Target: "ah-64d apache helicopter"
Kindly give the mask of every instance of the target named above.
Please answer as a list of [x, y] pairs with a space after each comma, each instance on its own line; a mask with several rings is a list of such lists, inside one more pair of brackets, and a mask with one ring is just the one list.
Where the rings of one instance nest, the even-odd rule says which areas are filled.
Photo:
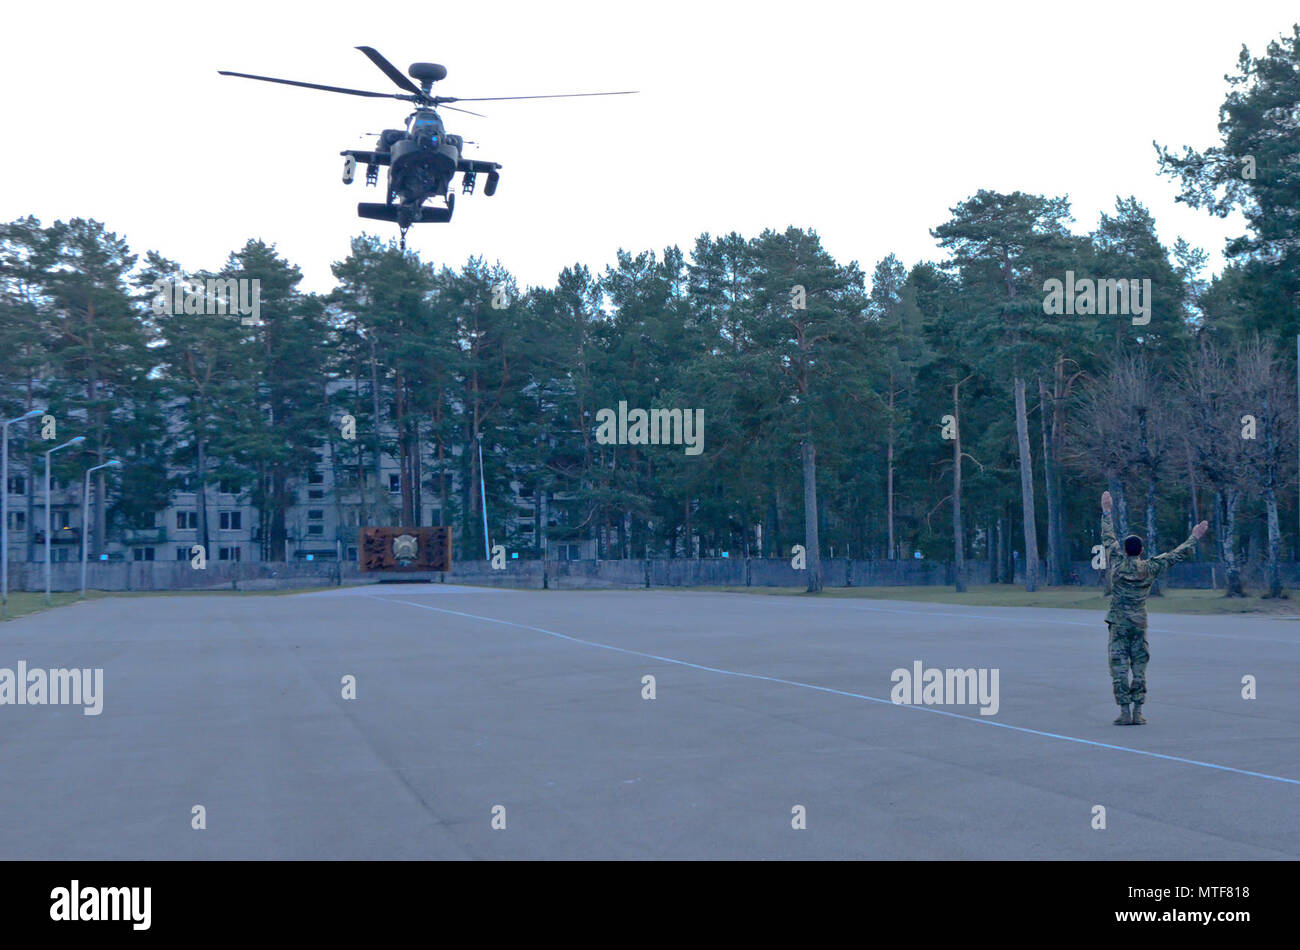
[[[352, 183], [357, 162], [366, 164], [366, 185], [376, 185], [379, 165], [389, 166], [386, 203], [358, 203], [358, 216], [398, 223], [404, 248], [406, 230], [414, 223], [449, 222], [455, 207], [452, 180], [457, 173], [462, 173], [462, 193], [473, 193], [478, 173], [486, 173], [485, 195], [494, 195], [499, 178], [500, 163], [462, 158], [464, 138], [447, 132], [436, 108], [441, 107], [482, 117], [479, 113], [445, 104], [450, 102], [556, 98], [634, 94], [630, 91], [533, 96], [465, 98], [431, 95], [432, 84], [447, 77], [446, 67], [432, 63], [413, 63], [408, 74], [420, 83], [418, 87], [372, 47], [358, 47], [403, 93], [375, 92], [226, 71], [220, 74], [371, 98], [393, 98], [413, 102], [417, 109], [407, 118], [405, 130], [390, 129], [380, 133], [374, 150], [344, 150], [344, 184]], [[444, 199], [445, 207], [425, 206], [424, 201], [436, 196]]]

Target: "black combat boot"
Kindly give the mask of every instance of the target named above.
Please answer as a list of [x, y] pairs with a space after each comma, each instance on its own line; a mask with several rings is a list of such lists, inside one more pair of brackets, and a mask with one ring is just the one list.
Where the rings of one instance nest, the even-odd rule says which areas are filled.
[[1114, 721], [1114, 725], [1129, 725], [1133, 724], [1133, 719], [1130, 712], [1130, 708], [1129, 704], [1120, 704], [1120, 715]]

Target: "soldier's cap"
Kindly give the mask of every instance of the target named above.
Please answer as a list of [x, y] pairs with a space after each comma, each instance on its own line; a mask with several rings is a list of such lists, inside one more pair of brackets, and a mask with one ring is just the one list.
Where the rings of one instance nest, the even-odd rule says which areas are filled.
[[1126, 555], [1132, 557], [1139, 556], [1143, 550], [1143, 541], [1138, 535], [1128, 535], [1123, 542], [1123, 548]]

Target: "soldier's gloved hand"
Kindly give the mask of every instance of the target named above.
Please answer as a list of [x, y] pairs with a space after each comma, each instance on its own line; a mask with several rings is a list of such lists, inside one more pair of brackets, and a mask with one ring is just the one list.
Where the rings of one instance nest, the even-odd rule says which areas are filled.
[[1193, 537], [1199, 541], [1208, 532], [1208, 521], [1203, 520], [1193, 528], [1192, 533]]

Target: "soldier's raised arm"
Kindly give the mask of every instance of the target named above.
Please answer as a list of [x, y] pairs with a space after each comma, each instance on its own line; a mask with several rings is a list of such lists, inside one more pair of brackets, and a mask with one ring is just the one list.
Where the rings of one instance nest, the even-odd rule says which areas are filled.
[[1101, 535], [1108, 564], [1122, 556], [1121, 550], [1113, 528], [1112, 518], [1113, 500], [1109, 491], [1104, 491], [1101, 497], [1102, 518], [1101, 523]]
[[1204, 536], [1208, 529], [1208, 521], [1202, 521], [1193, 528], [1190, 537], [1173, 550], [1157, 556], [1150, 560], [1156, 577], [1163, 572], [1166, 568], [1189, 558], [1196, 549], [1198, 541]]

